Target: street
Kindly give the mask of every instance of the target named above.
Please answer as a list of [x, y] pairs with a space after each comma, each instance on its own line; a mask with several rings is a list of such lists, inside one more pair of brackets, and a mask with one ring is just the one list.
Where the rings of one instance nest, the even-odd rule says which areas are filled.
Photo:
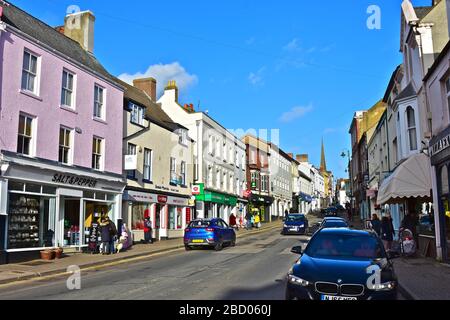
[[106, 299], [127, 299], [131, 300], [148, 299], [156, 300], [175, 299], [224, 300], [257, 299], [280, 300], [284, 299], [285, 275], [295, 261], [297, 256], [289, 251], [292, 246], [305, 244], [308, 236], [282, 236], [277, 230], [248, 237], [237, 244], [235, 248], [227, 247], [219, 252], [203, 249], [199, 249], [188, 252], [177, 252], [135, 263], [127, 263], [115, 267], [81, 273], [81, 290], [68, 290], [66, 286], [66, 278], [62, 278], [28, 284], [5, 288], [0, 288], [0, 299], [85, 299], [89, 300]]

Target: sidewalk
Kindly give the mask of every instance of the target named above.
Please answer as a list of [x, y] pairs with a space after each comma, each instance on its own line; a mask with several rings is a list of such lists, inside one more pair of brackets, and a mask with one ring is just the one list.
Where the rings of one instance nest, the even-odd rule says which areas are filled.
[[427, 258], [419, 258], [398, 258], [393, 260], [394, 262], [395, 270], [399, 280], [399, 289], [401, 294], [408, 300], [450, 300], [450, 265], [440, 263], [433, 259]]
[[[0, 285], [11, 283], [17, 281], [53, 275], [66, 273], [68, 266], [75, 265], [83, 269], [91, 267], [111, 265], [117, 263], [121, 263], [142, 257], [151, 256], [176, 250], [181, 250], [184, 246], [182, 238], [159, 241], [152, 244], [135, 244], [129, 249], [118, 254], [110, 255], [105, 255], [82, 253], [73, 253], [65, 255], [62, 259], [46, 261], [44, 260], [35, 260], [21, 263], [0, 265]], [[261, 228], [248, 231], [244, 229], [237, 230], [237, 238], [244, 238], [262, 232], [281, 228], [282, 220], [264, 224]]]

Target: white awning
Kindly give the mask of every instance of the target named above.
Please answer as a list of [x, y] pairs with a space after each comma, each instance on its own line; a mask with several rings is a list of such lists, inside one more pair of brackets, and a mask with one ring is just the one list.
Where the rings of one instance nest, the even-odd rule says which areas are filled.
[[377, 204], [381, 205], [390, 202], [398, 202], [407, 198], [430, 198], [431, 182], [431, 172], [429, 159], [425, 154], [421, 153], [419, 154], [415, 154], [399, 165], [391, 175], [383, 181], [378, 192]]

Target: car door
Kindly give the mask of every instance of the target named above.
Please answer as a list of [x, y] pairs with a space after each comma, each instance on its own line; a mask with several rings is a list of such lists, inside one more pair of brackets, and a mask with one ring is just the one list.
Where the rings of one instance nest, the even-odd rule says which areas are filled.
[[223, 230], [223, 238], [225, 242], [231, 241], [231, 228], [227, 225], [225, 221], [221, 220], [220, 219], [220, 223]]

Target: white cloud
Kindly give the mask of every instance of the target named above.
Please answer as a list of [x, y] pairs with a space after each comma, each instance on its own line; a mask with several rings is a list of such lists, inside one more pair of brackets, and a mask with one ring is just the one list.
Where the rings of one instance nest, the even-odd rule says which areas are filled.
[[255, 73], [251, 72], [248, 77], [249, 82], [253, 85], [255, 86], [264, 84], [263, 77], [263, 73], [265, 72], [266, 68], [267, 67], [262, 67]]
[[296, 38], [293, 39], [293, 40], [288, 43], [288, 44], [283, 47], [283, 50], [288, 51], [296, 51], [300, 49], [299, 42], [300, 41]]
[[157, 80], [157, 92], [158, 98], [162, 93], [169, 80], [175, 80], [179, 89], [180, 93], [193, 86], [198, 83], [198, 77], [194, 74], [189, 74], [182, 65], [178, 62], [174, 62], [170, 64], [162, 64], [162, 63], [149, 66], [147, 70], [144, 73], [138, 72], [134, 74], [129, 74], [125, 73], [118, 76], [118, 78], [132, 85], [133, 79], [139, 78], [152, 77]]
[[312, 105], [311, 104], [307, 106], [298, 106], [294, 107], [289, 111], [285, 112], [280, 116], [279, 121], [287, 123], [287, 122], [291, 122], [296, 119], [304, 116], [308, 113], [312, 111], [313, 109]]

